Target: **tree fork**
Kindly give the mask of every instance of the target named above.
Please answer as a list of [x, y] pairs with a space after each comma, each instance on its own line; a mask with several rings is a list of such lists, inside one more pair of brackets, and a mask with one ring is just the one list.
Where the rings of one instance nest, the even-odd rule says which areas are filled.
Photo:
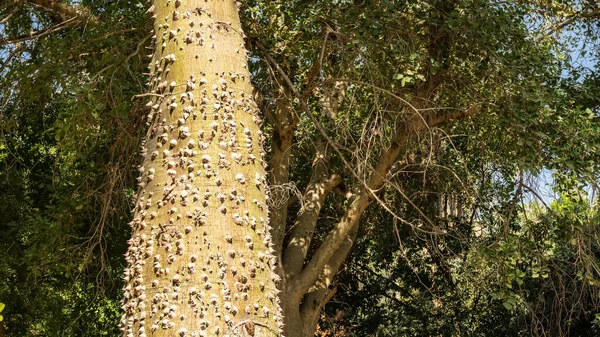
[[244, 40], [236, 5], [232, 0], [155, 0], [148, 12], [154, 19], [154, 51], [150, 65], [149, 97], [147, 122], [149, 131], [142, 147], [143, 163], [140, 167], [139, 190], [135, 202], [132, 237], [127, 250], [123, 307], [125, 312], [120, 325], [125, 337], [193, 336], [279, 336], [283, 323], [276, 284], [279, 278], [275, 272], [277, 260], [268, 222], [263, 136], [260, 130], [261, 117], [253, 99]]

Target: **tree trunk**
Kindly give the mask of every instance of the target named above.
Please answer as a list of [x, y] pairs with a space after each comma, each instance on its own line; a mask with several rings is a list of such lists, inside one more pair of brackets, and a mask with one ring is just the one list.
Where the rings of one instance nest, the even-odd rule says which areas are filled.
[[155, 49], [150, 66], [150, 83], [148, 124], [150, 129], [142, 150], [144, 157], [139, 180], [140, 188], [135, 203], [132, 238], [126, 257], [128, 264], [125, 275], [122, 327], [124, 336], [273, 336], [281, 334], [282, 318], [278, 304], [275, 269], [276, 261], [267, 219], [266, 186], [259, 112], [251, 94], [252, 89], [241, 27], [235, 3], [231, 0], [156, 0], [148, 12], [154, 17]]

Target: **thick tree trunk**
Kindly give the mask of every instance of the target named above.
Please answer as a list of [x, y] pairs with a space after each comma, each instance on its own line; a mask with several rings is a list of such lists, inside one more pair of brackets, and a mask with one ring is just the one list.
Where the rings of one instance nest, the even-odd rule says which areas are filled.
[[295, 302], [286, 302], [284, 298], [282, 302], [283, 310], [285, 316], [285, 320], [284, 333], [285, 337], [313, 337], [315, 333], [315, 330], [309, 331], [305, 331], [305, 326], [301, 317], [299, 309], [299, 305]]
[[124, 311], [121, 326], [125, 336], [279, 336], [282, 322], [277, 296], [275, 267], [276, 261], [267, 218], [266, 187], [259, 113], [251, 94], [252, 89], [241, 27], [235, 3], [231, 0], [155, 0], [149, 12], [155, 19], [155, 50], [150, 67], [149, 133], [143, 148], [144, 161], [141, 167], [140, 188], [134, 209], [133, 232], [126, 258], [129, 264], [125, 272]]

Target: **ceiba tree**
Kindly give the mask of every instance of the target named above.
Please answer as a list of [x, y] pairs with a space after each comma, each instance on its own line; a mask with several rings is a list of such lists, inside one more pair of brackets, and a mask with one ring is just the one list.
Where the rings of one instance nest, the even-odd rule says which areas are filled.
[[139, 189], [132, 222], [133, 234], [126, 257], [129, 266], [125, 269], [124, 310], [121, 326], [125, 336], [279, 336], [283, 323], [277, 299], [277, 261], [272, 244], [267, 212], [267, 192], [260, 113], [253, 99], [243, 34], [235, 2], [230, 0], [158, 0], [148, 10], [154, 19], [154, 53], [151, 59], [147, 124], [149, 131], [142, 149], [144, 160], [140, 168]]

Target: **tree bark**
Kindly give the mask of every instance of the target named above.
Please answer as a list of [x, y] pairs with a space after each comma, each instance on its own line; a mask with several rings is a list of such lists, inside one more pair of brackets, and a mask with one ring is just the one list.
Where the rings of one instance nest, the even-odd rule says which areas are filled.
[[122, 327], [124, 336], [279, 336], [282, 326], [276, 284], [278, 277], [273, 271], [277, 264], [268, 223], [266, 186], [259, 112], [253, 98], [242, 31], [235, 3], [230, 0], [155, 0], [149, 12], [155, 19], [154, 53], [150, 65], [150, 83], [148, 124], [150, 128], [142, 150], [144, 158], [139, 179], [140, 188], [135, 202], [132, 239], [126, 257], [128, 264], [125, 275]]
[[272, 120], [273, 126], [271, 162], [270, 163], [271, 172], [270, 177], [271, 195], [275, 199], [271, 199], [270, 208], [270, 222], [272, 229], [273, 240], [280, 261], [287, 220], [288, 199], [291, 195], [290, 187], [286, 185], [289, 181], [292, 144], [295, 130], [298, 120], [294, 115], [292, 111], [292, 102], [289, 98], [290, 94], [283, 90], [282, 96], [278, 98]]

